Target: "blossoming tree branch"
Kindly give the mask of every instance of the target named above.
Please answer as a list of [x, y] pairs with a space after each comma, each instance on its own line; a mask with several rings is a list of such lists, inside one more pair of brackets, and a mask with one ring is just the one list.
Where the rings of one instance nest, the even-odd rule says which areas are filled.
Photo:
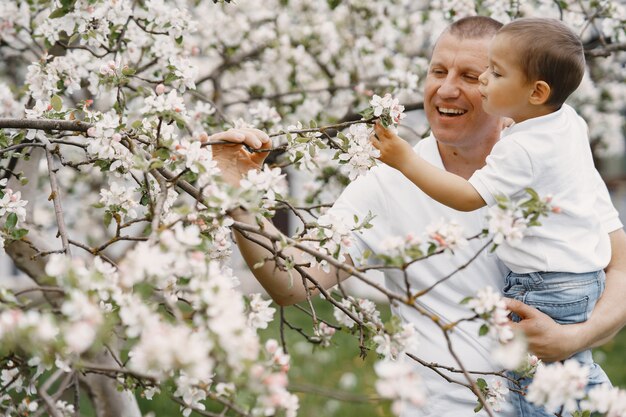
[[[421, 109], [420, 83], [434, 37], [452, 19], [479, 13], [504, 21], [536, 13], [558, 17], [574, 27], [586, 43], [592, 71], [574, 100], [589, 123], [597, 155], [622, 152], [624, 97], [620, 76], [623, 66], [625, 8], [616, 2], [524, 2], [472, 1], [402, 2], [327, 1], [312, 8], [308, 1], [243, 1], [237, 2], [84, 0], [20, 1], [0, 3], [0, 156], [0, 243], [23, 277], [0, 290], [0, 409], [7, 415], [79, 416], [82, 393], [91, 397], [98, 416], [141, 416], [135, 397], [165, 394], [180, 406], [182, 415], [296, 416], [299, 399], [288, 390], [289, 354], [284, 340], [261, 343], [257, 332], [274, 319], [275, 309], [258, 294], [241, 294], [231, 263], [233, 230], [268, 249], [268, 260], [305, 285], [311, 329], [298, 330], [308, 342], [327, 348], [339, 329], [353, 334], [362, 354], [379, 355], [377, 392], [398, 413], [406, 401], [418, 406], [426, 402], [417, 376], [395, 361], [407, 351], [419, 352], [417, 329], [394, 318], [384, 323], [374, 302], [348, 294], [341, 283], [326, 291], [304, 268], [332, 266], [356, 277], [394, 303], [403, 303], [431, 320], [447, 338], [455, 367], [429, 362], [410, 352], [411, 359], [476, 394], [477, 406], [493, 416], [507, 392], [505, 368], [536, 376], [527, 397], [555, 413], [592, 411], [624, 416], [626, 392], [605, 386], [585, 393], [586, 370], [573, 362], [545, 366], [527, 354], [523, 339], [511, 331], [506, 307], [499, 294], [489, 287], [466, 299], [467, 321], [477, 321], [481, 336], [495, 339], [503, 372], [477, 372], [460, 360], [448, 336], [460, 322], [447, 322], [420, 302], [421, 297], [465, 267], [439, 278], [429, 288], [413, 288], [406, 279], [402, 291], [392, 291], [369, 277], [369, 270], [396, 270], [405, 275], [411, 265], [433, 256], [448, 256], [472, 240], [481, 240], [481, 249], [466, 262], [506, 241], [519, 240], [546, 215], [555, 215], [559, 204], [528, 189], [528, 198], [520, 203], [503, 200], [489, 211], [488, 228], [471, 237], [454, 222], [438, 221], [420, 235], [390, 236], [383, 242], [384, 253], [366, 255], [359, 269], [344, 262], [352, 234], [372, 226], [370, 215], [348, 221], [325, 212], [344, 186], [376, 165], [377, 150], [368, 143], [374, 121], [397, 129], [407, 109]], [[212, 158], [212, 133], [237, 126], [264, 129], [273, 138], [272, 163], [250, 172], [237, 189], [227, 184]], [[279, 209], [291, 213], [297, 229], [288, 237], [233, 220], [228, 213], [239, 208], [271, 220]], [[286, 172], [306, 176], [301, 195], [290, 194]], [[332, 318], [319, 316], [312, 299], [318, 295], [335, 309]], [[306, 253], [306, 263], [299, 263], [285, 253], [289, 246]], [[555, 391], [556, 380], [571, 384]], [[601, 67], [592, 57], [603, 57]]]

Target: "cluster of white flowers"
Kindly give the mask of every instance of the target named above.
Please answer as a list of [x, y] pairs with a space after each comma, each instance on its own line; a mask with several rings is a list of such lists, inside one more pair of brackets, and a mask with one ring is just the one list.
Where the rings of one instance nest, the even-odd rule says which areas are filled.
[[[324, 157], [320, 155], [320, 142], [316, 140], [317, 132], [308, 132], [306, 133], [291, 134], [287, 136], [287, 143], [288, 147], [286, 151], [289, 159], [293, 163], [295, 168], [304, 170], [313, 171], [320, 167], [324, 160], [319, 159]], [[303, 130], [303, 126], [301, 122], [297, 122], [297, 124], [288, 126], [286, 131], [298, 131]]]
[[376, 352], [381, 355], [386, 359], [396, 360], [400, 354], [408, 350], [413, 350], [417, 348], [418, 342], [418, 336], [415, 327], [412, 323], [403, 323], [400, 330], [394, 333], [382, 332], [382, 331], [373, 337], [373, 341], [377, 344]]
[[366, 124], [352, 124], [345, 136], [349, 139], [348, 148], [345, 153], [339, 153], [338, 160], [345, 164], [348, 176], [350, 180], [354, 180], [359, 176], [364, 174], [372, 167], [376, 165], [376, 158], [380, 156], [380, 152], [373, 146], [369, 140], [371, 130]]
[[509, 390], [506, 385], [506, 381], [499, 379], [494, 378], [490, 382], [487, 388], [486, 401], [492, 408], [495, 411], [501, 411], [502, 403], [507, 401], [507, 397]]
[[248, 313], [248, 324], [255, 329], [266, 329], [269, 323], [273, 320], [276, 309], [270, 306], [273, 300], [263, 300], [260, 293], [249, 294]]
[[196, 88], [195, 81], [198, 76], [198, 68], [194, 65], [191, 62], [188, 58], [177, 56], [169, 58], [169, 65], [174, 68], [174, 74], [179, 78], [173, 82], [173, 86], [182, 94], [187, 88], [193, 90]]
[[249, 112], [252, 119], [251, 123], [256, 126], [260, 128], [266, 126], [273, 126], [279, 124], [281, 121], [281, 117], [275, 107], [269, 105], [262, 101], [255, 106], [249, 109]]
[[[303, 244], [325, 255], [334, 257], [340, 262], [344, 262], [347, 249], [353, 244], [351, 233], [354, 227], [349, 225], [340, 217], [332, 213], [328, 213], [320, 216], [317, 220], [317, 227], [310, 229], [304, 237], [312, 240], [305, 240]], [[329, 271], [329, 265], [327, 260], [322, 259], [318, 260], [315, 256], [309, 253], [304, 253], [303, 258], [313, 266], [317, 265], [325, 271]]]
[[[354, 298], [350, 296], [348, 298], [344, 298], [340, 303], [345, 309], [349, 311], [359, 320], [375, 327], [376, 328], [382, 327], [382, 322], [380, 317], [380, 313], [377, 308], [375, 303], [370, 300], [359, 298]], [[335, 306], [333, 312], [334, 316], [338, 323], [346, 327], [351, 328], [355, 325], [355, 321], [343, 311]]]
[[489, 325], [489, 329], [501, 343], [505, 343], [509, 342], [513, 339], [514, 335], [508, 316], [510, 312], [507, 308], [504, 298], [490, 286], [488, 286], [478, 291], [476, 296], [468, 301], [468, 307], [481, 317], [486, 320]]
[[0, 312], [0, 340], [3, 340], [4, 348], [17, 345], [34, 351], [45, 350], [47, 345], [56, 340], [60, 332], [55, 320], [51, 314], [41, 313], [35, 310], [24, 311], [17, 309], [7, 309]]
[[578, 402], [585, 397], [585, 387], [587, 386], [589, 374], [589, 368], [581, 364], [573, 358], [562, 363], [556, 362], [548, 365], [542, 364], [538, 366], [532, 382], [528, 387], [526, 399], [531, 403], [544, 407], [548, 412], [553, 413], [559, 412], [563, 406], [563, 411], [572, 413], [578, 409]]
[[378, 378], [375, 385], [377, 392], [381, 397], [392, 400], [392, 412], [396, 415], [400, 415], [408, 404], [414, 407], [419, 407], [424, 405], [426, 401], [426, 397], [422, 389], [419, 376], [411, 366], [401, 361], [382, 360], [375, 364], [375, 371]]
[[176, 388], [174, 395], [180, 398], [184, 404], [180, 407], [184, 417], [188, 417], [194, 409], [203, 411], [207, 408], [203, 402], [207, 398], [208, 390], [212, 381], [210, 377], [206, 376], [202, 379], [188, 376], [185, 371], [181, 371], [179, 376], [176, 379]]
[[528, 226], [528, 222], [523, 216], [520, 209], [513, 207], [502, 207], [497, 204], [488, 208], [488, 219], [489, 223], [488, 228], [489, 233], [493, 235], [493, 243], [499, 245], [506, 241], [509, 245], [514, 246], [520, 243], [524, 236]]
[[160, 380], [174, 371], [184, 371], [189, 377], [200, 379], [212, 374], [215, 363], [210, 354], [213, 344], [209, 337], [205, 332], [194, 330], [184, 325], [173, 325], [160, 320], [147, 322], [146, 327], [142, 330], [140, 338], [129, 353], [129, 367], [141, 373], [151, 375]]
[[281, 168], [271, 168], [265, 164], [262, 170], [251, 170], [246, 174], [248, 175], [239, 182], [243, 191], [261, 191], [265, 193], [264, 196], [269, 202], [274, 202], [278, 196], [286, 195], [287, 189], [286, 175], [282, 173]]
[[172, 90], [166, 94], [156, 94], [156, 93], [145, 98], [144, 103], [144, 107], [139, 111], [145, 115], [158, 115], [160, 116], [174, 113], [179, 115], [183, 119], [187, 119], [187, 114], [185, 104], [183, 97], [178, 94], [177, 90]]
[[373, 113], [374, 117], [388, 116], [395, 125], [406, 116], [404, 113], [404, 106], [399, 104], [399, 100], [390, 94], [386, 94], [383, 98], [375, 94], [370, 102], [373, 109]]
[[595, 411], [599, 413], [603, 413], [606, 417], [622, 417], [626, 416], [626, 390], [611, 386], [610, 384], [602, 384], [598, 386], [595, 386], [588, 391], [586, 399], [582, 401], [580, 405], [581, 409]]
[[175, 140], [172, 145], [173, 151], [170, 157], [170, 162], [179, 162], [192, 172], [196, 173], [207, 172], [214, 174], [217, 172], [216, 166], [216, 162], [211, 159], [211, 151], [206, 147], [202, 147], [202, 143], [197, 140], [192, 141], [185, 139], [181, 139], [179, 140]]
[[74, 52], [69, 52], [65, 57], [54, 57], [48, 62], [49, 57], [45, 56], [37, 63], [32, 63], [28, 68], [25, 81], [28, 85], [31, 96], [37, 100], [48, 101], [54, 95], [63, 90], [69, 94], [79, 91], [81, 89], [80, 82], [82, 78], [86, 78], [88, 74], [82, 65], [78, 65], [82, 59], [79, 58], [81, 54]]
[[99, 330], [104, 321], [103, 315], [100, 307], [83, 292], [78, 290], [74, 290], [70, 292], [69, 296], [63, 303], [61, 307], [61, 312], [66, 316], [67, 320], [63, 329], [63, 337], [70, 353], [75, 353], [80, 354], [88, 350], [95, 340]]
[[137, 217], [137, 212], [136, 210], [139, 206], [139, 204], [134, 187], [126, 187], [124, 184], [116, 182], [112, 182], [109, 189], [100, 189], [100, 202], [106, 209], [108, 211], [119, 214], [122, 219], [127, 216], [133, 219]]
[[118, 131], [124, 120], [120, 120], [119, 116], [114, 111], [110, 111], [106, 113], [99, 113], [95, 112], [91, 114], [95, 121], [92, 126], [88, 129], [87, 133], [90, 137], [88, 143], [87, 150], [90, 156], [103, 160], [107, 160], [112, 162], [108, 170], [112, 171], [121, 168], [127, 171], [133, 166], [133, 157], [131, 152], [121, 143], [122, 135]]

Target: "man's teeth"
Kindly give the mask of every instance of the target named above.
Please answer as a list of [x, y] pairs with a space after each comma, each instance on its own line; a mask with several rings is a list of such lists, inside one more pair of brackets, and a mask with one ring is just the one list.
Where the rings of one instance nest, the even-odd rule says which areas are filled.
[[465, 113], [465, 110], [457, 109], [438, 108], [439, 112], [444, 114], [455, 115], [460, 115]]

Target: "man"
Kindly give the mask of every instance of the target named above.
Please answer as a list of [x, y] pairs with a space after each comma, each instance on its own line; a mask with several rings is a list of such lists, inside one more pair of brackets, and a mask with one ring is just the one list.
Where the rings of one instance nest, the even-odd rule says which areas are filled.
[[[466, 178], [484, 165], [486, 157], [500, 136], [503, 120], [483, 112], [478, 87], [478, 77], [486, 67], [489, 41], [501, 25], [490, 18], [474, 17], [457, 21], [441, 35], [434, 49], [425, 85], [424, 108], [433, 134], [415, 146], [414, 150], [431, 163]], [[349, 218], [356, 214], [361, 218], [369, 211], [376, 215], [372, 223], [374, 227], [354, 236], [357, 243], [350, 249], [349, 263], [354, 263], [367, 248], [376, 254], [382, 240], [388, 236], [423, 232], [428, 225], [440, 219], [453, 220], [464, 227], [466, 237], [479, 232], [486, 226], [484, 210], [461, 213], [434, 202], [394, 169], [382, 165], [349, 185], [331, 209], [335, 214]], [[613, 209], [602, 226], [610, 232], [613, 256], [607, 270], [607, 287], [591, 318], [585, 323], [563, 326], [538, 311], [519, 302], [510, 301], [509, 308], [524, 319], [516, 326], [527, 334], [530, 350], [545, 361], [562, 360], [583, 349], [598, 345], [612, 337], [626, 322], [626, 308], [620, 297], [626, 290], [626, 236]], [[458, 302], [487, 286], [502, 288], [504, 269], [494, 256], [483, 252], [475, 261], [418, 300], [447, 323], [468, 316], [468, 310]], [[406, 411], [406, 416], [472, 416], [476, 398], [466, 387], [448, 382], [429, 368], [416, 366], [423, 378], [428, 401], [423, 409]], [[392, 309], [402, 320], [414, 323], [421, 335], [421, 342], [416, 355], [426, 361], [457, 368], [442, 332], [432, 321], [409, 307], [400, 305]], [[407, 271], [412, 290], [426, 288], [467, 262], [485, 242], [474, 240], [466, 247], [455, 251], [455, 255], [440, 255], [415, 263]], [[465, 322], [452, 332], [452, 348], [469, 371], [493, 370], [488, 339], [478, 337], [478, 324]], [[282, 305], [292, 304], [305, 299], [305, 291], [299, 280], [290, 280], [288, 276], [275, 269], [273, 262], [266, 262], [264, 266], [252, 272], [276, 302]], [[213, 152], [226, 180], [235, 185], [249, 169], [259, 169], [265, 154], [247, 152], [242, 145], [214, 146]], [[271, 147], [267, 135], [257, 130], [241, 129], [215, 134], [211, 139], [243, 143], [257, 149]], [[236, 233], [237, 243], [247, 263], [252, 266], [270, 253]], [[325, 288], [337, 283], [337, 270], [324, 273], [321, 269], [311, 268], [307, 271]], [[404, 290], [404, 278], [397, 270], [385, 273], [385, 283], [390, 290], [400, 293]], [[236, 220], [254, 224], [254, 217], [238, 209], [231, 214]], [[512, 408], [506, 406], [500, 415], [513, 416]], [[302, 259], [297, 250], [292, 250], [295, 260]], [[463, 382], [460, 374], [448, 374], [455, 379]], [[268, 222], [266, 231], [278, 233]], [[340, 280], [348, 275], [339, 271]]]

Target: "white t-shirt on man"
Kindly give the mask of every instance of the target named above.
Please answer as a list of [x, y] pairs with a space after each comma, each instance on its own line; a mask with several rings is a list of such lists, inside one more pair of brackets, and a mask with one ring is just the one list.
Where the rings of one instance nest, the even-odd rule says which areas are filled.
[[[542, 197], [552, 195], [552, 203], [560, 209], [560, 213], [540, 218], [541, 227], [529, 227], [522, 241], [513, 246], [505, 242], [497, 249], [497, 255], [513, 272], [522, 273], [549, 271], [580, 273], [595, 271], [607, 267], [611, 254], [608, 233], [616, 226], [608, 221], [615, 215], [604, 211], [602, 199], [606, 197], [606, 191], [601, 178], [594, 166], [588, 136], [588, 129], [584, 120], [569, 105], [563, 105], [558, 111], [513, 125], [503, 132], [501, 140], [495, 145], [486, 160], [486, 166], [475, 172], [469, 181], [489, 206], [496, 204], [496, 197], [500, 195], [516, 200], [527, 196], [525, 189], [531, 187]], [[607, 222], [608, 227], [602, 227]]]
[[[486, 226], [486, 208], [470, 212], [459, 212], [432, 200], [397, 170], [384, 165], [372, 169], [368, 174], [349, 184], [331, 209], [332, 213], [349, 220], [356, 214], [361, 220], [370, 212], [376, 216], [371, 222], [374, 227], [353, 235], [356, 242], [348, 251], [356, 265], [366, 249], [376, 253], [381, 252], [381, 244], [388, 236], [405, 236], [411, 232], [421, 237], [429, 225], [441, 220], [448, 221], [453, 220], [463, 228], [467, 237], [480, 233]], [[501, 291], [506, 268], [492, 252], [484, 251], [465, 268], [418, 299], [421, 305], [439, 316], [444, 323], [472, 316], [471, 312], [459, 302], [466, 297], [474, 295], [487, 285]], [[407, 365], [414, 366], [422, 378], [427, 400], [425, 407], [406, 409], [402, 417], [437, 417], [486, 416], [484, 410], [476, 414], [472, 411], [477, 403], [476, 397], [465, 387], [448, 382], [431, 370], [405, 357]], [[474, 239], [453, 254], [442, 254], [414, 263], [407, 269], [408, 279], [413, 291], [424, 289], [456, 270], [471, 259], [486, 242], [482, 239]], [[404, 304], [392, 306], [392, 312], [404, 321], [413, 323], [420, 335], [420, 343], [414, 354], [425, 361], [459, 368], [450, 353], [442, 331], [429, 319]], [[480, 322], [461, 322], [451, 334], [452, 346], [466, 368], [471, 371], [491, 371], [501, 369], [491, 360], [492, 338], [478, 336]], [[439, 168], [444, 168], [435, 139], [432, 135], [417, 144], [414, 149], [421, 157]], [[603, 198], [597, 202], [606, 219], [605, 230], [621, 228], [617, 212], [611, 204], [607, 189], [602, 182]], [[404, 277], [398, 270], [388, 270], [385, 274], [385, 284], [388, 289], [401, 294], [405, 294]], [[507, 402], [498, 416], [513, 417], [515, 413]], [[462, 374], [448, 373], [450, 377], [465, 383]]]

